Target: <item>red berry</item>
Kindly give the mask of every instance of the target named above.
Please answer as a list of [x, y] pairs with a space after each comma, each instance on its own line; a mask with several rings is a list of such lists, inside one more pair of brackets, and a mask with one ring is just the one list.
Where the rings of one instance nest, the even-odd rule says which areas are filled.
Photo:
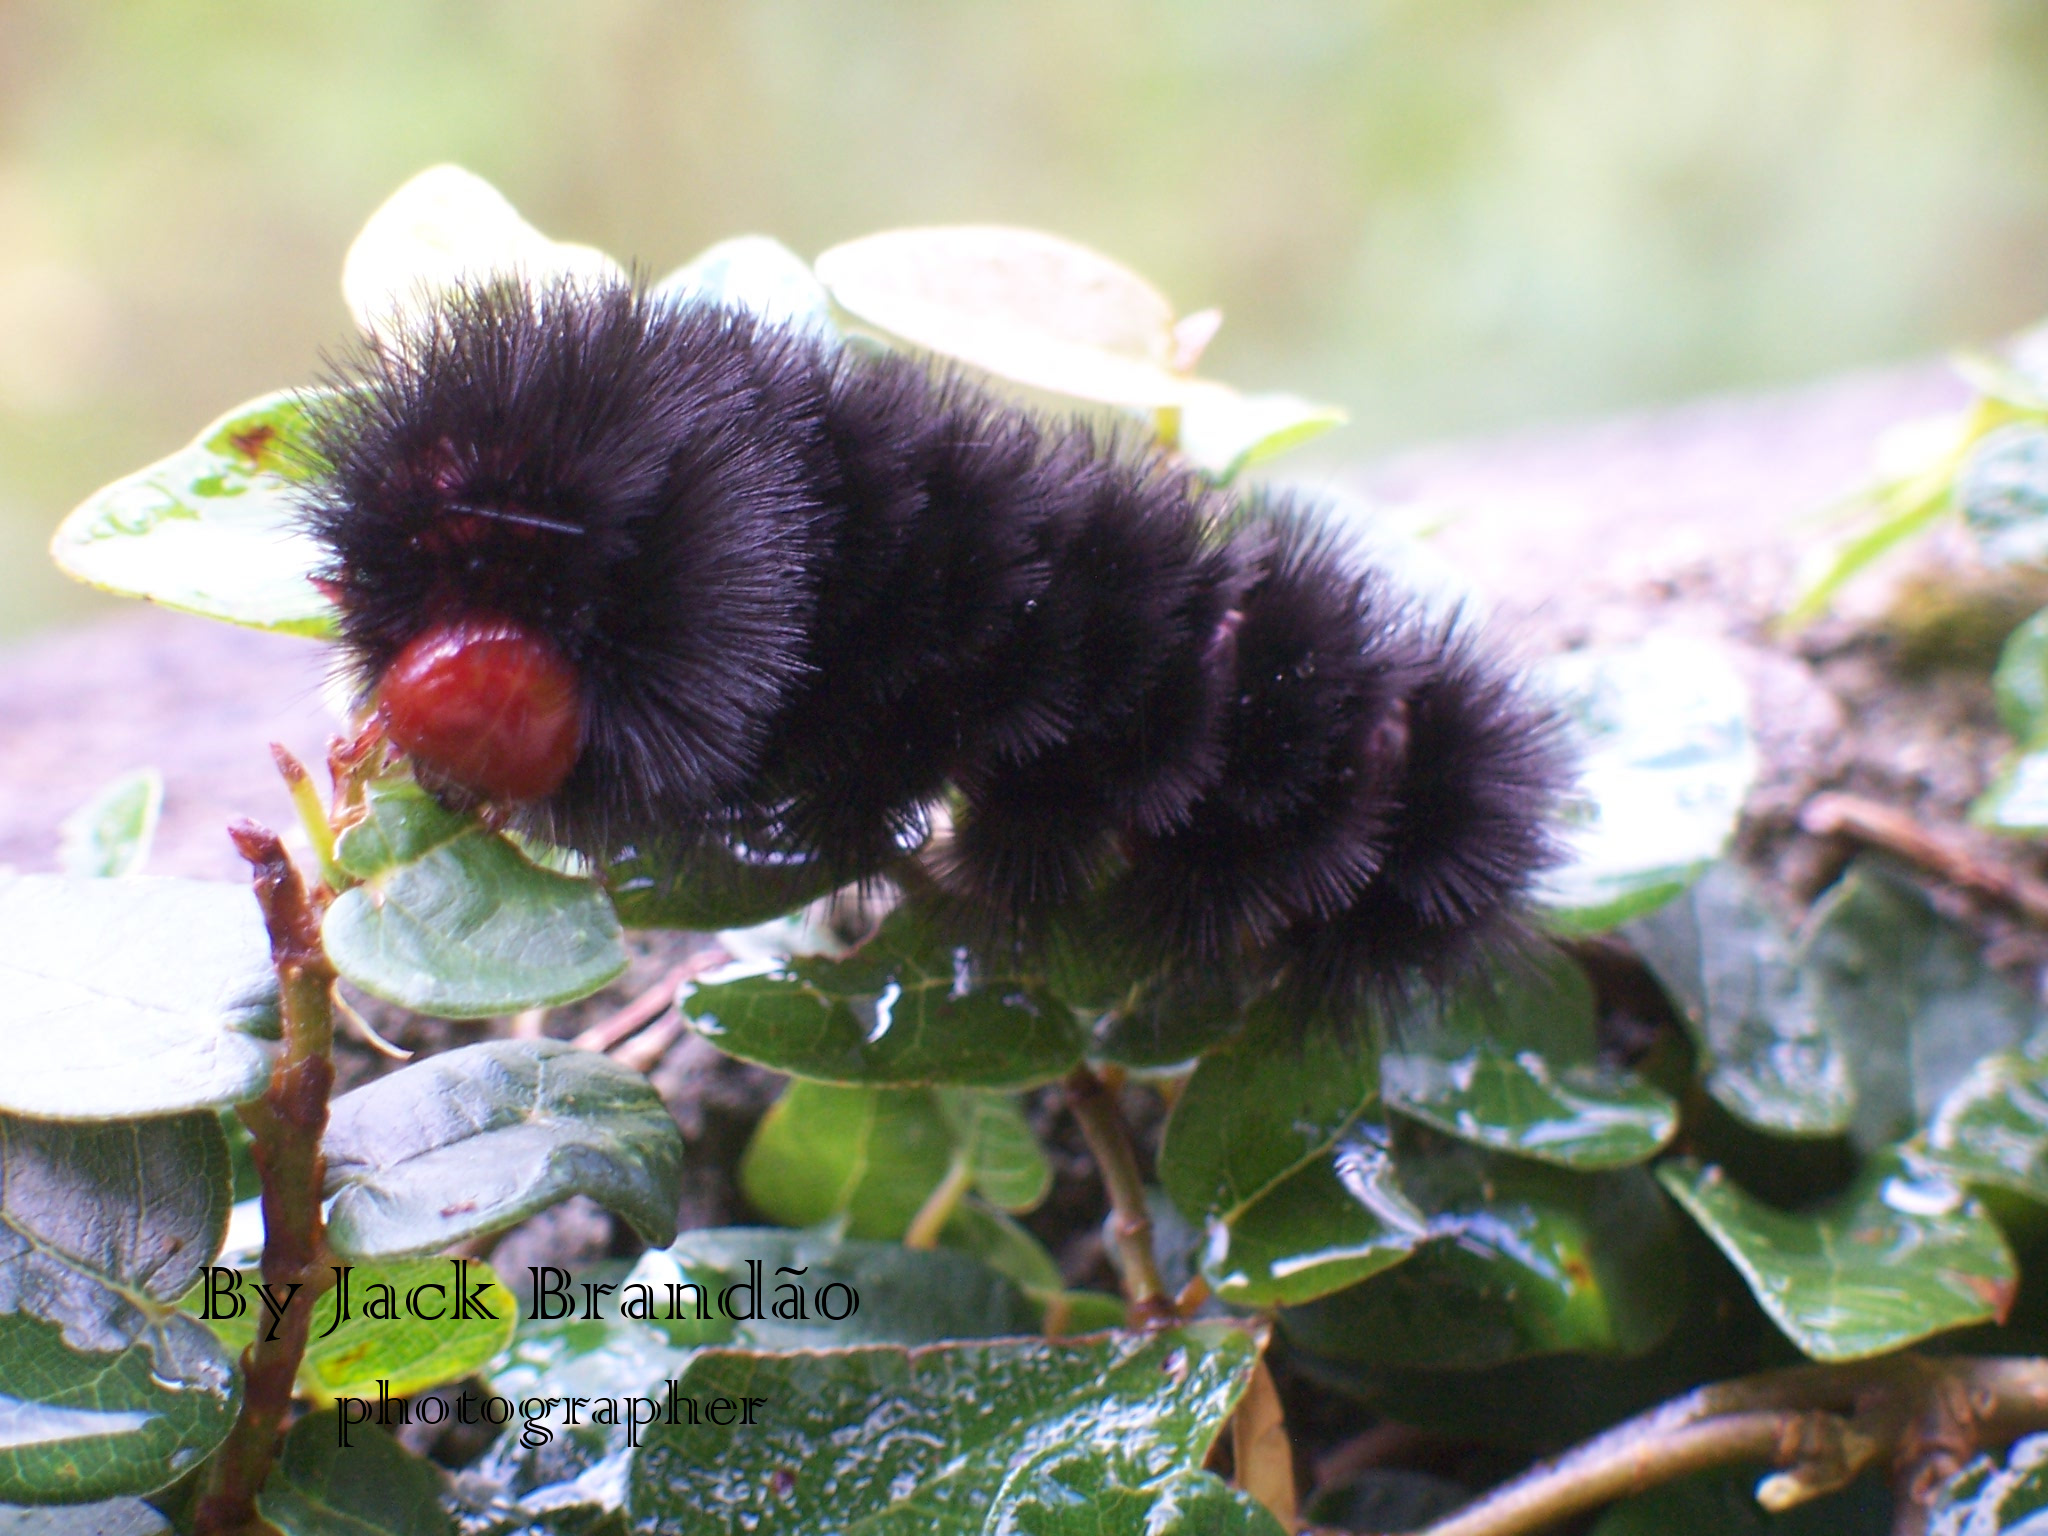
[[573, 769], [581, 748], [583, 706], [577, 673], [551, 640], [506, 619], [473, 616], [429, 626], [413, 638], [386, 669], [377, 689], [379, 709], [391, 740], [433, 775], [498, 803], [535, 801], [555, 793]]

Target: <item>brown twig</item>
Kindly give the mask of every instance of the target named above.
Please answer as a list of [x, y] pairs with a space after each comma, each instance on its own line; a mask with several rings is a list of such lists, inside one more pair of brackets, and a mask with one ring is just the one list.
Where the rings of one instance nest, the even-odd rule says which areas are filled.
[[1178, 1319], [1159, 1271], [1153, 1244], [1153, 1230], [1141, 1174], [1129, 1132], [1110, 1088], [1084, 1063], [1075, 1067], [1063, 1082], [1067, 1098], [1092, 1153], [1112, 1208], [1112, 1233], [1121, 1262], [1123, 1284], [1134, 1327], [1155, 1327]]
[[238, 1536], [263, 1529], [254, 1503], [272, 1464], [309, 1332], [314, 1302], [331, 1281], [320, 1214], [324, 1164], [320, 1149], [332, 1083], [332, 988], [336, 977], [320, 943], [321, 893], [309, 893], [275, 833], [245, 820], [229, 829], [237, 848], [252, 868], [280, 986], [283, 1044], [265, 1095], [239, 1109], [253, 1136], [251, 1154], [261, 1178], [265, 1239], [260, 1272], [272, 1295], [287, 1298], [275, 1327], [262, 1329], [243, 1355], [244, 1397], [239, 1416], [212, 1462], [209, 1481], [194, 1515], [199, 1536]]
[[1808, 802], [1799, 817], [1802, 829], [1815, 836], [1845, 836], [1896, 855], [1954, 885], [2007, 905], [2037, 924], [2048, 926], [2048, 884], [1978, 852], [1962, 833], [1928, 827], [1905, 811], [1857, 796], [1831, 792], [1818, 795]]
[[2048, 1359], [1930, 1359], [1903, 1355], [1849, 1365], [1803, 1367], [1704, 1387], [1605, 1432], [1552, 1462], [1539, 1464], [1423, 1533], [1427, 1536], [1526, 1536], [1692, 1472], [1751, 1461], [1783, 1469], [1759, 1485], [1759, 1501], [1779, 1511], [1844, 1486], [1869, 1466], [1889, 1464], [1898, 1496], [1898, 1536], [1917, 1536], [1926, 1526], [1929, 1502], [1943, 1479], [1977, 1450], [1998, 1447], [2027, 1432], [2048, 1428]]
[[655, 983], [622, 1007], [582, 1031], [570, 1041], [576, 1048], [601, 1052], [609, 1052], [664, 1013], [675, 1003], [677, 992], [682, 984], [726, 962], [730, 958], [722, 949], [714, 946], [698, 951], [668, 971]]

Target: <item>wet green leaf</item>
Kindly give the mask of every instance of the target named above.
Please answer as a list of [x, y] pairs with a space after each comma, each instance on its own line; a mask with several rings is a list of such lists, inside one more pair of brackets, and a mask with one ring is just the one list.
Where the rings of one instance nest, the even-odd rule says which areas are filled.
[[[297, 1392], [322, 1405], [345, 1395], [377, 1397], [380, 1380], [391, 1397], [405, 1396], [466, 1377], [504, 1351], [513, 1336], [517, 1299], [487, 1262], [467, 1259], [459, 1271], [453, 1259], [436, 1257], [347, 1266], [347, 1320], [335, 1323], [344, 1298], [337, 1285], [315, 1301], [309, 1339], [297, 1379]], [[216, 1320], [213, 1331], [235, 1354], [270, 1326], [270, 1315], [249, 1288], [257, 1276], [251, 1271], [238, 1292], [246, 1307], [239, 1317]], [[396, 1317], [371, 1317], [366, 1310], [387, 1300]], [[202, 1298], [196, 1291], [185, 1302], [187, 1312], [198, 1312]], [[409, 1309], [406, 1298], [422, 1287], [416, 1302], [422, 1316]], [[389, 1299], [378, 1298], [377, 1286], [390, 1287]], [[466, 1299], [458, 1317], [458, 1292]]]
[[1954, 483], [1953, 498], [1985, 561], [1993, 566], [2048, 563], [2048, 429], [2035, 421], [2001, 427], [1978, 439], [1965, 459]]
[[1865, 1151], [1880, 1148], [1909, 1135], [1983, 1056], [2028, 1039], [2040, 1022], [2039, 1007], [1985, 962], [1975, 936], [1939, 914], [1914, 883], [1867, 856], [1821, 899], [1809, 921], [1803, 961], [1814, 979], [1817, 1015], [1843, 1044], [1856, 1090], [1852, 1134]]
[[162, 776], [152, 767], [122, 776], [103, 788], [60, 825], [59, 866], [64, 875], [86, 878], [108, 878], [138, 874], [146, 863], [155, 834], [163, 793]]
[[2040, 1513], [2048, 1508], [2048, 1435], [2032, 1435], [2013, 1444], [2002, 1466], [1985, 1455], [1975, 1458], [1938, 1491], [1928, 1512], [1927, 1536], [2025, 1536], [2041, 1527]]
[[1581, 1174], [1456, 1147], [1421, 1157], [1404, 1157], [1399, 1164], [1409, 1195], [1427, 1214], [1427, 1238], [1405, 1263], [1346, 1290], [1282, 1313], [1288, 1336], [1309, 1354], [1356, 1367], [1418, 1366], [1469, 1369], [1560, 1351], [1627, 1356], [1647, 1351], [1670, 1331], [1684, 1302], [1683, 1265], [1676, 1222], [1644, 1169]]
[[1977, 1202], [1934, 1170], [1910, 1167], [1894, 1152], [1872, 1157], [1850, 1188], [1818, 1210], [1794, 1214], [1765, 1206], [1711, 1168], [1685, 1158], [1659, 1165], [1658, 1177], [1735, 1265], [1768, 1315], [1806, 1354], [1820, 1360], [1852, 1360], [1880, 1354], [1943, 1331], [2002, 1318], [2017, 1287], [2017, 1268], [1999, 1230]]
[[258, 628], [325, 637], [333, 631], [333, 609], [309, 580], [324, 554], [300, 526], [293, 488], [310, 473], [305, 393], [288, 391], [258, 397], [206, 426], [191, 445], [94, 493], [65, 519], [52, 539], [51, 554], [60, 568], [79, 581], [120, 595], [144, 598], [170, 608]]
[[1626, 935], [1682, 1013], [1698, 1048], [1706, 1088], [1721, 1105], [1743, 1122], [1777, 1134], [1826, 1135], [1845, 1130], [1857, 1106], [1845, 1040], [1821, 1005], [1816, 982], [1801, 965], [1798, 947], [1762, 889], [1732, 861], [1715, 867], [1681, 899], [1629, 926]]
[[627, 1505], [635, 1529], [651, 1536], [731, 1530], [759, 1536], [857, 1529], [872, 1536], [988, 1529], [1006, 1507], [1020, 1510], [1020, 1523], [1001, 1528], [1061, 1532], [1090, 1503], [1128, 1508], [1128, 1500], [1201, 1497], [1215, 1511], [1212, 1495], [1188, 1485], [1242, 1392], [1260, 1347], [1254, 1336], [1236, 1325], [1204, 1324], [1142, 1336], [1118, 1334], [1071, 1342], [1024, 1340], [776, 1355], [707, 1350], [684, 1373], [679, 1390], [697, 1398], [763, 1396], [776, 1408], [774, 1433], [713, 1438], [702, 1428], [656, 1426], [630, 1468]]
[[743, 236], [719, 241], [661, 280], [652, 291], [653, 295], [747, 310], [773, 323], [812, 330], [830, 339], [838, 336], [829, 294], [809, 265], [780, 242], [765, 236]]
[[1388, 1106], [1447, 1134], [1498, 1151], [1588, 1170], [1647, 1162], [1677, 1131], [1678, 1106], [1658, 1089], [1598, 1061], [1593, 990], [1578, 964], [1555, 952], [1540, 964], [1478, 976], [1453, 996], [1438, 1017], [1412, 1019], [1394, 1034], [1397, 1047], [1382, 1060], [1381, 1084]]
[[221, 1245], [231, 1197], [227, 1146], [214, 1113], [200, 1113], [111, 1124], [82, 1124], [0, 1116], [0, 1427], [0, 1502], [80, 1502], [154, 1490], [196, 1465], [226, 1434], [239, 1404], [240, 1380], [215, 1337], [173, 1305]]
[[612, 864], [603, 878], [620, 922], [630, 928], [671, 928], [710, 932], [753, 926], [802, 908], [835, 889], [834, 879], [812, 860], [751, 858], [721, 844], [704, 843], [669, 861], [640, 855]]
[[683, 1158], [681, 1134], [647, 1080], [601, 1055], [549, 1040], [497, 1040], [448, 1051], [385, 1076], [334, 1100], [325, 1141], [330, 1243], [344, 1257], [387, 1258], [432, 1252], [473, 1236], [503, 1229], [575, 1194], [584, 1194], [626, 1219], [649, 1243], [673, 1237]]
[[537, 867], [504, 838], [445, 810], [408, 779], [372, 784], [364, 818], [341, 834], [335, 851], [338, 865], [362, 882], [339, 895], [324, 918], [323, 935], [329, 957], [343, 977], [374, 996], [429, 1015], [452, 1018], [486, 1017], [581, 999], [617, 977], [628, 964], [618, 920], [597, 885]]
[[1631, 647], [1568, 653], [1551, 659], [1542, 674], [1573, 722], [1581, 754], [1578, 792], [1565, 820], [1569, 862], [1548, 876], [1536, 896], [1555, 930], [1575, 934], [1601, 931], [1660, 907], [1688, 887], [1726, 849], [1756, 770], [1749, 720], [1748, 690], [1721, 648], [1709, 642], [1666, 637]]
[[261, 913], [244, 886], [144, 877], [116, 881], [44, 875], [0, 876], [0, 1092], [0, 1112], [74, 1119], [117, 1119], [231, 1105], [257, 1096], [267, 1083], [277, 1030], [277, 987]]
[[1088, 1450], [1069, 1447], [1048, 1451], [1029, 1464], [1022, 1488], [999, 1499], [984, 1528], [1025, 1536], [1285, 1536], [1285, 1529], [1256, 1499], [1205, 1471], [1180, 1470], [1138, 1489], [1122, 1485], [1106, 1459]]
[[1160, 1180], [1180, 1212], [1207, 1227], [1203, 1269], [1224, 1299], [1246, 1305], [1310, 1298], [1402, 1261], [1421, 1231], [1421, 1219], [1388, 1176], [1384, 1154], [1362, 1131], [1361, 1120], [1378, 1100], [1378, 1057], [1364, 1032], [1305, 1026], [1285, 1003], [1269, 998], [1257, 1005], [1243, 1033], [1205, 1057], [1180, 1094], [1167, 1125], [1159, 1160]]
[[[1176, 967], [1165, 974], [1121, 987], [1115, 1000], [1104, 1008], [1093, 1027], [1088, 1052], [1091, 1059], [1142, 1069], [1161, 1069], [1191, 1062], [1237, 1032], [1244, 1024], [1246, 1002], [1234, 985], [1198, 969]], [[1071, 1000], [1067, 976], [1053, 975], [1053, 989]]]
[[1958, 1180], [2006, 1189], [2048, 1203], [2048, 1061], [2018, 1053], [2000, 1052], [1984, 1057], [1944, 1099], [1925, 1128], [1921, 1142], [1925, 1155]]
[[943, 935], [914, 903], [892, 912], [876, 933], [845, 959], [801, 958], [755, 962], [752, 975], [727, 973], [684, 987], [679, 1006], [696, 1028], [724, 1052], [793, 1075], [826, 1082], [908, 1085], [940, 1083], [985, 1087], [1022, 1087], [1056, 1078], [1080, 1061], [1084, 1039], [1073, 1011], [1031, 974], [986, 959], [973, 948]]
[[337, 1413], [331, 1408], [306, 1415], [286, 1437], [283, 1451], [258, 1497], [258, 1510], [286, 1536], [455, 1536], [455, 1524], [440, 1503], [442, 1476], [432, 1464], [410, 1454], [381, 1430], [369, 1425], [351, 1425], [348, 1448], [341, 1447]]

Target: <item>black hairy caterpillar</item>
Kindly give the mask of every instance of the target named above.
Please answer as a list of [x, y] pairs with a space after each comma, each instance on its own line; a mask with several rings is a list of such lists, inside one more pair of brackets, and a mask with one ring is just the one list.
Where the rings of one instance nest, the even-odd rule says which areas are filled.
[[1341, 999], [1415, 972], [1440, 977], [1488, 940], [1513, 931], [1518, 904], [1552, 852], [1544, 821], [1565, 775], [1555, 723], [1458, 620], [1432, 617], [1351, 556], [1328, 525], [1284, 500], [1228, 495], [1168, 458], [1037, 417], [908, 357], [833, 345], [730, 309], [662, 302], [623, 284], [504, 283], [458, 288], [407, 331], [370, 349], [314, 407], [315, 476], [304, 507], [360, 684], [428, 784], [506, 809], [523, 829], [596, 858], [720, 837], [816, 859], [841, 882], [870, 878], [922, 835], [934, 805], [951, 795], [952, 831], [940, 858], [947, 886], [1021, 935], [1084, 897], [1142, 957], [1300, 976]]

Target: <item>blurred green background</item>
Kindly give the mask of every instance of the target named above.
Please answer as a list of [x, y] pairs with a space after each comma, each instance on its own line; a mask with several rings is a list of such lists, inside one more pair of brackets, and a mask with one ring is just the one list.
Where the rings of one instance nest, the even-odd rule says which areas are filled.
[[808, 256], [841, 239], [906, 222], [1001, 221], [1044, 226], [1096, 246], [1147, 273], [1185, 310], [1218, 304], [1228, 317], [1203, 371], [1243, 387], [1286, 388], [1344, 403], [1355, 422], [1328, 450], [1357, 457], [1408, 441], [1601, 412], [1726, 387], [1764, 385], [1990, 339], [2048, 311], [2048, 12], [2038, 0], [1053, 0], [491, 0], [356, 0], [334, 5], [162, 0], [0, 0], [0, 636], [111, 608], [50, 570], [42, 544], [62, 512], [97, 484], [169, 450], [228, 404], [308, 377], [348, 328], [336, 285], [343, 249], [371, 208], [413, 171], [452, 158], [492, 179], [548, 234], [594, 242], [659, 272], [730, 233], [772, 232]]

